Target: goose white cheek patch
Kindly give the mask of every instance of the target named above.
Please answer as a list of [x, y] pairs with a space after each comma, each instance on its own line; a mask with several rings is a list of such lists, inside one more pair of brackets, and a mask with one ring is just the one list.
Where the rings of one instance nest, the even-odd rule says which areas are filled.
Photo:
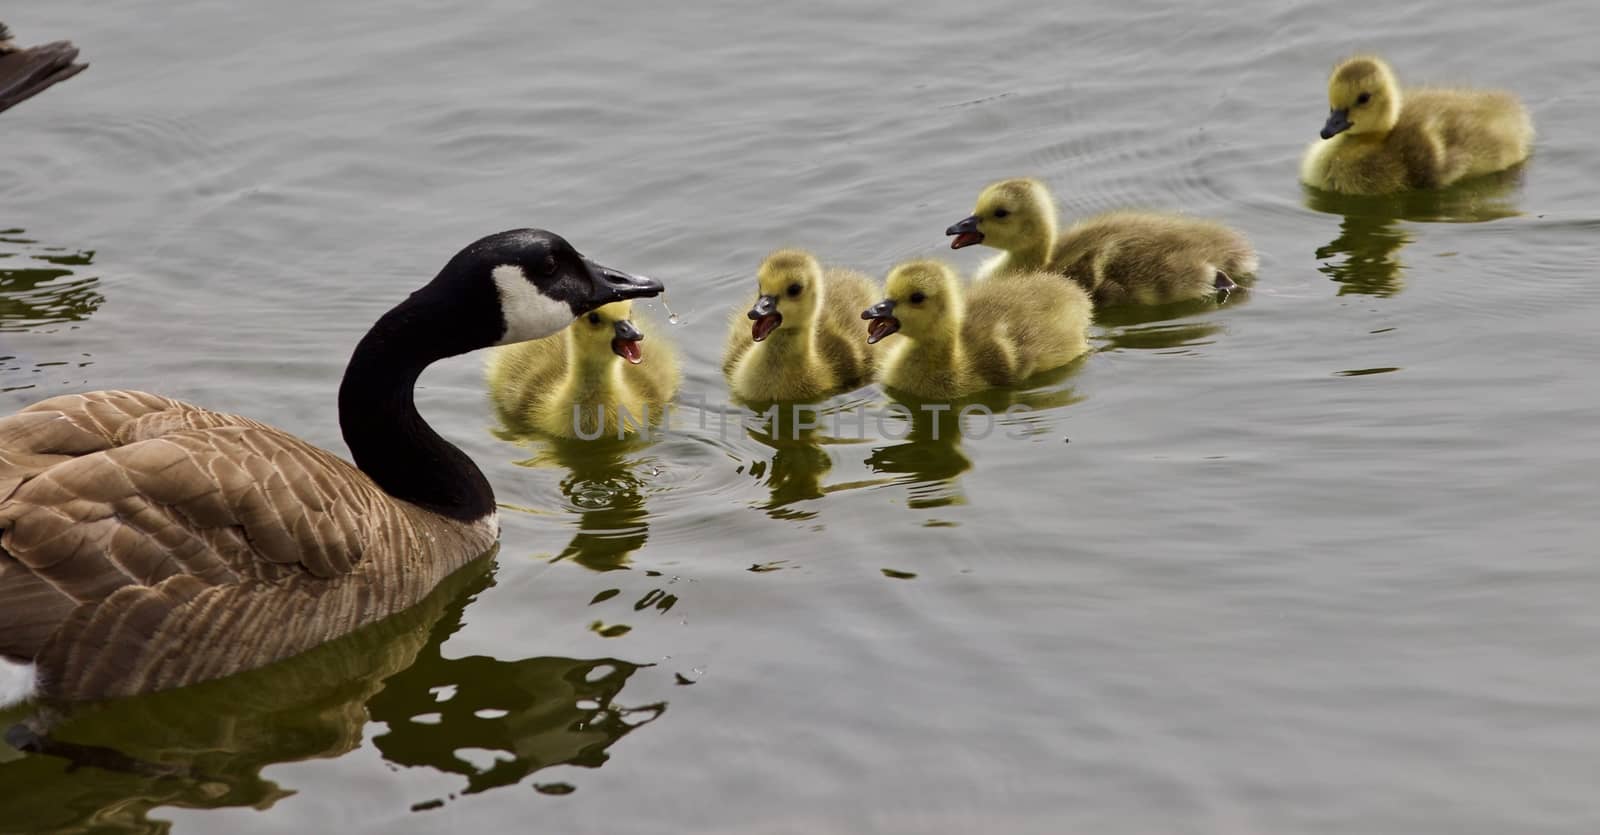
[[0, 658], [0, 709], [30, 698], [34, 693], [37, 684], [36, 667], [32, 664], [21, 664]]
[[502, 265], [494, 268], [492, 274], [498, 293], [506, 330], [502, 337], [496, 344], [501, 345], [543, 338], [558, 332], [570, 324], [575, 318], [571, 308], [565, 303], [545, 295], [529, 281], [520, 267], [513, 265]]

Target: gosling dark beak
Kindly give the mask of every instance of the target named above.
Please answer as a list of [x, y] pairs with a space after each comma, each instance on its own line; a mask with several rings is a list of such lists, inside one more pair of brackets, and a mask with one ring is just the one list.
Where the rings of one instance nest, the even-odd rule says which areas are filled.
[[777, 312], [778, 298], [774, 295], [761, 295], [754, 306], [748, 311], [747, 315], [754, 323], [752, 327], [752, 340], [758, 342], [763, 341], [782, 323], [783, 317], [781, 313]]
[[954, 238], [951, 244], [951, 249], [958, 249], [983, 242], [984, 236], [978, 228], [980, 219], [974, 215], [967, 217], [948, 227], [945, 234]]
[[588, 308], [577, 312], [577, 315], [616, 301], [656, 296], [664, 291], [664, 287], [659, 281], [646, 277], [633, 275], [597, 264], [585, 258], [584, 263], [590, 274], [592, 293], [586, 301]]
[[614, 325], [614, 329], [616, 338], [622, 340], [636, 342], [644, 339], [644, 336], [630, 320], [619, 320]]
[[1320, 133], [1322, 139], [1327, 140], [1353, 126], [1348, 117], [1348, 109], [1332, 109], [1326, 122]]
[[642, 353], [637, 343], [644, 339], [644, 335], [629, 320], [620, 320], [614, 323], [614, 332], [615, 336], [611, 343], [613, 352], [627, 361], [631, 364], [638, 364], [642, 359]]
[[754, 306], [747, 312], [747, 317], [752, 320], [758, 320], [766, 316], [774, 313], [777, 309], [778, 299], [776, 295], [761, 295]]
[[897, 303], [891, 299], [885, 299], [867, 309], [861, 313], [861, 319], [869, 321], [867, 344], [874, 344], [899, 330], [901, 322], [892, 315]]

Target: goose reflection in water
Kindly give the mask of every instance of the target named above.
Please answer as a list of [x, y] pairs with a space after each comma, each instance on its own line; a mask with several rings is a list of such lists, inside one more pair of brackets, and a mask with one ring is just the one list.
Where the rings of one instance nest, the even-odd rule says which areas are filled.
[[[962, 450], [964, 434], [990, 438], [1025, 437], [1040, 431], [1047, 423], [1040, 413], [1083, 400], [1070, 386], [1061, 385], [1084, 364], [1084, 356], [1067, 365], [1035, 376], [1026, 383], [1026, 388], [992, 389], [946, 403], [920, 400], [906, 395], [891, 393], [900, 409], [903, 441], [876, 447], [865, 461], [874, 472], [898, 475], [893, 481], [908, 487], [908, 507], [920, 509], [966, 504], [957, 479], [974, 465]], [[976, 411], [964, 421], [960, 413], [969, 406], [986, 410], [991, 419]]]
[[1414, 237], [1402, 222], [1475, 223], [1520, 216], [1516, 201], [1525, 169], [1521, 166], [1436, 191], [1416, 191], [1384, 196], [1343, 195], [1303, 185], [1306, 206], [1314, 211], [1341, 216], [1339, 235], [1315, 251], [1321, 272], [1340, 285], [1337, 295], [1393, 296], [1403, 290], [1405, 265], [1399, 253]]
[[[387, 724], [373, 742], [388, 762], [429, 767], [466, 777], [466, 794], [515, 783], [554, 764], [595, 768], [607, 761], [610, 745], [663, 713], [665, 702], [630, 708], [615, 702], [640, 665], [616, 659], [531, 658], [508, 662], [485, 657], [445, 658], [441, 644], [460, 627], [465, 606], [492, 582], [492, 554], [458, 571], [417, 606], [315, 650], [259, 670], [182, 689], [79, 708], [62, 717], [44, 705], [32, 717], [14, 711], [0, 716], [13, 746], [0, 746], [0, 828], [19, 824], [29, 832], [160, 832], [170, 825], [150, 815], [160, 807], [265, 809], [295, 791], [260, 775], [266, 765], [341, 755], [359, 746], [369, 720]], [[493, 763], [478, 766], [459, 756], [462, 749], [482, 749], [497, 753]], [[439, 806], [441, 798], [419, 797], [412, 808]]]
[[32, 331], [86, 319], [104, 302], [104, 296], [97, 290], [98, 277], [79, 275], [94, 260], [94, 251], [78, 251], [56, 246], [47, 246], [25, 236], [22, 229], [0, 229], [0, 332]]
[[[47, 332], [68, 324], [86, 319], [104, 303], [104, 297], [97, 289], [99, 277], [79, 275], [93, 261], [94, 252], [42, 245], [26, 236], [22, 229], [0, 229], [0, 334], [11, 332]], [[41, 376], [53, 368], [88, 365], [85, 354], [68, 352], [57, 356], [41, 357], [16, 353], [18, 340], [8, 340], [0, 349], [0, 393], [32, 388], [41, 383]]]

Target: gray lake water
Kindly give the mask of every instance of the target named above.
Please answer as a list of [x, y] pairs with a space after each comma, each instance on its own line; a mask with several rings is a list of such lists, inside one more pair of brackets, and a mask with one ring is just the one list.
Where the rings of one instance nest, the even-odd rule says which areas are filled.
[[[484, 468], [505, 508], [501, 551], [399, 622], [248, 679], [105, 707], [63, 733], [165, 768], [87, 767], [0, 751], [0, 829], [210, 832], [294, 831], [1496, 833], [1600, 832], [1600, 575], [1597, 206], [1600, 6], [1588, 0], [1521, 6], [1480, 2], [973, 3], [377, 4], [24, 0], [3, 10], [22, 41], [75, 40], [92, 68], [0, 118], [0, 413], [64, 391], [136, 387], [263, 419], [343, 454], [333, 397], [348, 353], [370, 322], [477, 236], [527, 224], [557, 230], [598, 261], [665, 279], [689, 396], [726, 397], [718, 368], [726, 310], [751, 302], [754, 268], [771, 248], [795, 244], [881, 277], [897, 259], [934, 253], [970, 270], [985, 251], [948, 252], [942, 232], [992, 179], [1031, 174], [1051, 182], [1067, 216], [1118, 206], [1177, 208], [1243, 228], [1263, 253], [1255, 288], [1220, 305], [1100, 323], [1094, 356], [1014, 400], [1038, 407], [987, 438], [957, 439], [930, 422], [778, 440], [681, 414], [654, 445], [563, 449], [496, 438], [476, 355], [444, 362], [423, 377], [422, 412]], [[1405, 81], [1496, 85], [1522, 93], [1540, 130], [1533, 160], [1511, 175], [1412, 200], [1340, 201], [1308, 195], [1296, 182], [1296, 159], [1323, 123], [1329, 66], [1359, 48], [1382, 51]], [[884, 395], [868, 388], [834, 405], [883, 407]]]

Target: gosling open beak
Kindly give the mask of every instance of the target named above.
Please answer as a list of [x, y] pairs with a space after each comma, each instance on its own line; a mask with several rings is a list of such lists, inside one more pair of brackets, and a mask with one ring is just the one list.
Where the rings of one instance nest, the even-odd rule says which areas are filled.
[[1348, 109], [1332, 109], [1326, 122], [1320, 133], [1322, 139], [1326, 140], [1350, 128], [1352, 124], [1348, 117]]
[[778, 299], [777, 295], [761, 295], [754, 306], [747, 312], [747, 317], [753, 321], [752, 332], [752, 339], [757, 342], [763, 341], [767, 336], [781, 324], [783, 316], [777, 311]]
[[613, 352], [627, 361], [631, 364], [639, 364], [642, 360], [642, 353], [637, 343], [644, 339], [644, 335], [628, 320], [619, 320], [614, 325], [615, 336], [611, 344]]
[[[590, 310], [616, 301], [657, 296], [665, 290], [660, 281], [645, 277], [633, 275], [597, 264], [585, 258], [583, 261], [590, 274], [592, 292], [587, 302]], [[587, 310], [576, 313], [581, 316]]]
[[891, 299], [886, 299], [861, 312], [861, 318], [869, 322], [867, 327], [868, 333], [867, 344], [874, 344], [886, 337], [900, 330], [900, 321], [892, 315], [897, 303]]
[[958, 249], [968, 246], [982, 243], [984, 239], [983, 233], [978, 228], [980, 219], [975, 215], [967, 217], [948, 227], [945, 234], [954, 238], [951, 244], [951, 249]]

